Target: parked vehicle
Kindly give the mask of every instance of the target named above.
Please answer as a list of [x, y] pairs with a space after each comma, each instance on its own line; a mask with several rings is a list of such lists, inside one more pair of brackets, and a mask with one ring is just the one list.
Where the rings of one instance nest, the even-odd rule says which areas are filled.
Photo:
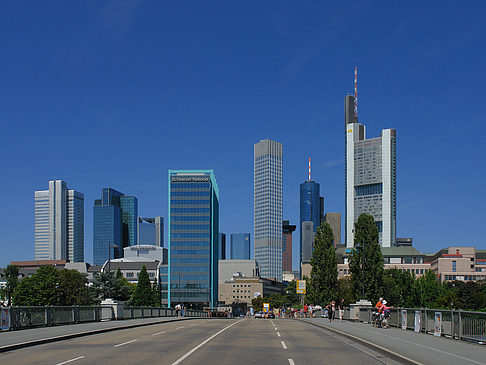
[[264, 312], [260, 311], [261, 312], [256, 312], [255, 314], [255, 318], [264, 318]]

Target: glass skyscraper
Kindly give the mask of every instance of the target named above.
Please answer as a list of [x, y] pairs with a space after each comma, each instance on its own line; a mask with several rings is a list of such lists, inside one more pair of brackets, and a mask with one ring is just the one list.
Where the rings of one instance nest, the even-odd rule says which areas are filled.
[[358, 122], [357, 116], [354, 110], [354, 97], [348, 94], [345, 98], [345, 158], [346, 162], [345, 173], [345, 237], [347, 247], [354, 247], [354, 224], [361, 213], [367, 213], [373, 216], [379, 232], [379, 242], [382, 247], [391, 247], [396, 245], [396, 129], [383, 129], [380, 136], [376, 138], [366, 139], [366, 127]]
[[154, 218], [138, 217], [138, 223], [137, 227], [138, 231], [137, 233], [138, 241], [137, 245], [154, 245], [160, 247], [164, 247], [163, 243], [164, 229], [163, 227], [164, 223], [163, 217], [158, 216]]
[[218, 275], [219, 243], [220, 239], [219, 230], [219, 190], [213, 170], [169, 170], [169, 195], [168, 268], [161, 272], [162, 294], [163, 302], [167, 302], [169, 306], [179, 303], [183, 303], [190, 308], [217, 307], [218, 299]]
[[231, 247], [231, 259], [235, 259], [250, 260], [250, 233], [237, 233], [230, 235]]
[[267, 139], [259, 142], [254, 145], [254, 246], [255, 258], [260, 268], [260, 273], [263, 278], [273, 278], [280, 282], [282, 281], [282, 165], [283, 155], [282, 144], [278, 142]]
[[35, 191], [34, 195], [35, 201], [35, 221], [34, 234], [35, 260], [66, 260], [72, 262], [84, 262], [84, 195], [74, 190], [69, 190], [65, 182], [60, 180], [49, 181], [49, 190]]
[[318, 228], [323, 222], [324, 199], [320, 197], [320, 185], [314, 181], [308, 180], [301, 184], [300, 185], [300, 262], [308, 262], [311, 257], [303, 257], [304, 252], [310, 253], [312, 256], [312, 241], [305, 240], [305, 243], [311, 247], [303, 247], [304, 243], [304, 236], [303, 222], [312, 222], [313, 233], [316, 233]]
[[102, 265], [109, 259], [119, 258], [123, 257], [123, 248], [137, 244], [137, 235], [138, 203], [137, 198], [132, 196], [127, 196], [117, 190], [110, 188], [102, 188], [102, 199], [95, 200], [93, 210], [93, 261], [94, 265]]

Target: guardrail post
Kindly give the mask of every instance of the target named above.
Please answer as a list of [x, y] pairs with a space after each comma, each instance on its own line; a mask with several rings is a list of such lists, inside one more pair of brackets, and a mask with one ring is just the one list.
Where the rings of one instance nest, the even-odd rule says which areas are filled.
[[44, 322], [45, 326], [48, 326], [49, 324], [49, 313], [48, 308], [46, 305], [44, 308], [45, 314], [45, 318]]
[[459, 333], [459, 339], [462, 340], [462, 331], [463, 333], [462, 324], [462, 318], [461, 311], [459, 308], [458, 313], [458, 317]]

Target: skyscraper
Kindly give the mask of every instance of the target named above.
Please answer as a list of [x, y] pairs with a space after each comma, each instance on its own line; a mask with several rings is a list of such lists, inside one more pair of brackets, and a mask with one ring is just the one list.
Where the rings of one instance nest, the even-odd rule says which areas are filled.
[[283, 234], [282, 251], [283, 249], [282, 268], [283, 272], [292, 272], [292, 232], [296, 230], [296, 225], [290, 225], [288, 220], [284, 220], [282, 226]]
[[226, 234], [224, 233], [220, 233], [219, 236], [219, 260], [226, 260]]
[[379, 232], [379, 242], [382, 247], [390, 247], [395, 245], [396, 239], [396, 129], [383, 129], [379, 137], [366, 140], [366, 127], [358, 122], [356, 102], [358, 98], [347, 94], [345, 98], [345, 158], [346, 162], [345, 173], [345, 237], [347, 247], [354, 247], [354, 224], [361, 213], [367, 213], [373, 216]]
[[112, 188], [102, 188], [102, 198], [94, 201], [93, 214], [93, 263], [96, 265], [101, 265], [109, 259], [120, 258], [123, 256], [123, 248], [137, 244], [138, 201], [136, 197], [132, 196], [128, 196]]
[[137, 232], [137, 245], [154, 245], [159, 247], [163, 247], [164, 229], [164, 222], [163, 217], [157, 217], [152, 218], [142, 217], [138, 217]]
[[341, 244], [341, 213], [333, 213], [329, 212], [325, 214], [325, 222], [327, 222], [331, 227], [333, 231], [334, 241], [334, 245], [337, 246]]
[[84, 195], [74, 190], [68, 190], [66, 183], [61, 180], [49, 181], [49, 190], [35, 191], [35, 235], [34, 239], [35, 255], [35, 260], [65, 260], [73, 262], [84, 262]]
[[173, 303], [183, 303], [193, 308], [216, 307], [218, 302], [219, 215], [219, 190], [213, 170], [169, 170], [169, 228], [168, 241], [169, 259], [167, 276], [162, 271], [161, 278], [167, 277], [166, 281], [162, 283], [162, 296], [169, 306]]
[[274, 278], [278, 281], [282, 281], [282, 165], [283, 155], [281, 143], [267, 139], [264, 139], [254, 145], [254, 246], [255, 258], [260, 268], [260, 273], [263, 278]]
[[231, 256], [229, 257], [232, 259], [250, 260], [250, 233], [236, 233], [230, 235]]

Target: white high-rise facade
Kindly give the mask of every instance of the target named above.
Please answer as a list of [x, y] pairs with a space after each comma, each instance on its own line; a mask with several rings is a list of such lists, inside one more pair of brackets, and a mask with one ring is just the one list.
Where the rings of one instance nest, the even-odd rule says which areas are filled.
[[68, 190], [65, 182], [61, 180], [49, 181], [49, 190], [35, 191], [35, 229], [34, 227], [35, 260], [67, 260], [71, 262], [84, 262], [84, 195], [74, 190]]
[[354, 111], [354, 97], [349, 95], [345, 99], [345, 124], [346, 144], [345, 153], [346, 157], [345, 178], [346, 189], [345, 196], [345, 221], [346, 247], [354, 247], [354, 224], [362, 212], [373, 216], [379, 232], [379, 242], [382, 247], [390, 247], [395, 246], [396, 240], [396, 129], [383, 129], [380, 136], [376, 138], [366, 139], [366, 127], [359, 123]]
[[255, 259], [259, 265], [261, 277], [272, 278], [282, 282], [282, 184], [282, 144], [278, 142], [266, 139], [259, 142], [254, 145], [254, 247]]

